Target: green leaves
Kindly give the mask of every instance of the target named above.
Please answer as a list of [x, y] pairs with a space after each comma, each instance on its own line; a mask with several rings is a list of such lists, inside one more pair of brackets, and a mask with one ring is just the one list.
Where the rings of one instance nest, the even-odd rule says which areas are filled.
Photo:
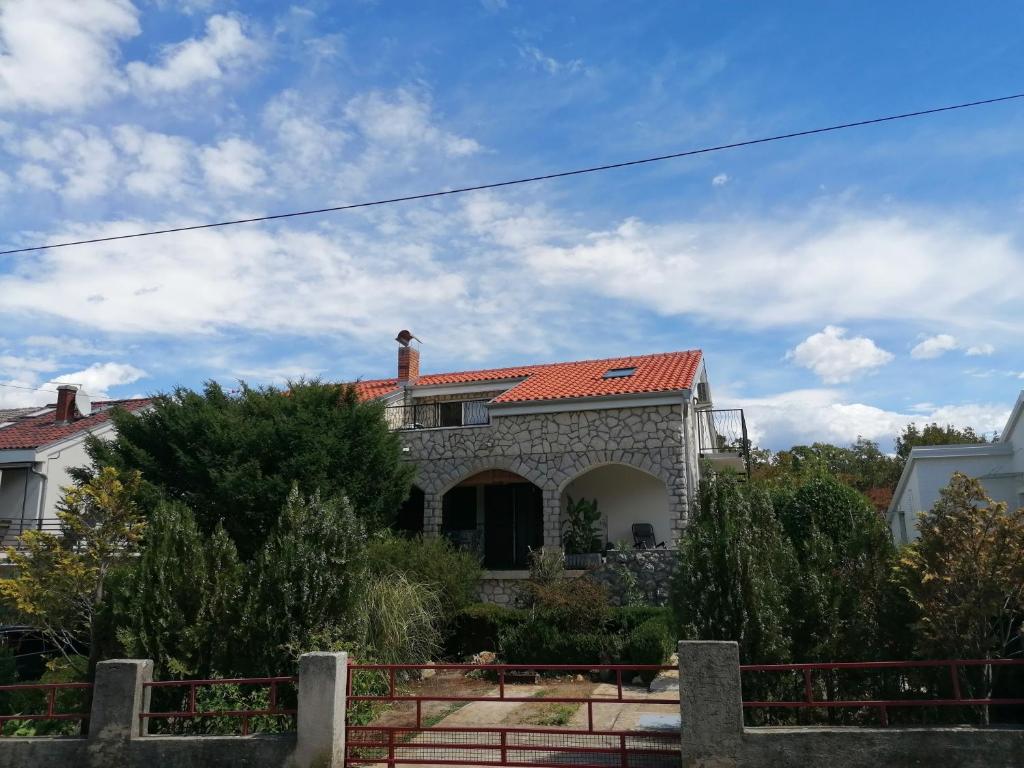
[[567, 496], [566, 518], [563, 533], [563, 540], [567, 554], [583, 554], [600, 551], [602, 543], [598, 531], [598, 524], [600, 520], [600, 514], [597, 500], [588, 500], [581, 498], [575, 502], [571, 496]]

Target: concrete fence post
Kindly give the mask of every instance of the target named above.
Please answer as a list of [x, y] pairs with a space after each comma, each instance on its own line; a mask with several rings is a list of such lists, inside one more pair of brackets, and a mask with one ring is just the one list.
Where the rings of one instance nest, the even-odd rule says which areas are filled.
[[743, 734], [743, 717], [739, 662], [738, 644], [734, 642], [700, 641], [681, 641], [678, 646], [681, 723], [682, 764], [684, 768], [736, 768], [741, 755]]
[[299, 662], [297, 731], [296, 747], [292, 762], [295, 768], [343, 768], [345, 755], [345, 730], [347, 663], [347, 653], [308, 653], [301, 656]]
[[130, 742], [142, 735], [139, 715], [148, 708], [149, 690], [142, 685], [152, 679], [153, 662], [149, 660], [110, 660], [101, 662], [97, 665], [92, 695], [87, 748], [90, 765], [99, 766], [128, 765]]

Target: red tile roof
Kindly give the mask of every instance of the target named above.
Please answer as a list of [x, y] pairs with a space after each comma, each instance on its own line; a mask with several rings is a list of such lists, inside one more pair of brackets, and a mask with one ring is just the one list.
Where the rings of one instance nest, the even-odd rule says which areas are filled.
[[[494, 399], [493, 403], [509, 403], [676, 391], [691, 388], [702, 357], [700, 349], [688, 351], [572, 362], [423, 375], [415, 382], [418, 386], [509, 381], [523, 379]], [[367, 400], [389, 394], [397, 389], [398, 381], [393, 378], [356, 382], [355, 387], [360, 399]], [[618, 368], [636, 368], [631, 376], [604, 378], [605, 372]]]
[[115, 406], [130, 411], [135, 411], [153, 402], [148, 398], [139, 399], [100, 401], [93, 403], [93, 412], [90, 416], [77, 418], [69, 424], [56, 424], [54, 409], [49, 409], [45, 414], [29, 418], [25, 418], [0, 429], [0, 450], [21, 449], [34, 449], [64, 440], [80, 433], [85, 433], [109, 421], [111, 411]]

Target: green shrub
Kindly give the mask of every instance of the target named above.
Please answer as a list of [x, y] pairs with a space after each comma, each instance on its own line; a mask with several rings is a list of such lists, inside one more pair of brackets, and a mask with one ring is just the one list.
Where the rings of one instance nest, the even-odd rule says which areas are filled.
[[[666, 623], [661, 618], [653, 618], [641, 624], [630, 632], [623, 651], [622, 663], [630, 664], [661, 665], [671, 656], [674, 642]], [[658, 673], [654, 671], [644, 671], [639, 674], [645, 683], [649, 683]]]
[[521, 610], [488, 603], [476, 603], [461, 610], [453, 619], [447, 650], [449, 655], [461, 659], [483, 651], [497, 652], [499, 647], [499, 636], [506, 630], [523, 623], [528, 619], [528, 614]]
[[500, 658], [505, 664], [595, 664], [609, 663], [617, 658], [620, 646], [618, 638], [604, 631], [574, 631], [556, 626], [541, 615], [536, 615], [528, 621], [504, 630], [499, 639]]
[[397, 536], [390, 532], [384, 532], [370, 539], [367, 549], [368, 566], [371, 573], [378, 576], [401, 575], [410, 581], [423, 583], [440, 597], [443, 623], [449, 623], [458, 612], [475, 602], [482, 569], [475, 555], [458, 548], [443, 537], [422, 537], [408, 538]]
[[652, 620], [661, 620], [667, 627], [671, 627], [671, 610], [666, 607], [644, 606], [631, 606], [612, 609], [609, 625], [610, 630], [620, 634], [627, 635], [642, 624]]

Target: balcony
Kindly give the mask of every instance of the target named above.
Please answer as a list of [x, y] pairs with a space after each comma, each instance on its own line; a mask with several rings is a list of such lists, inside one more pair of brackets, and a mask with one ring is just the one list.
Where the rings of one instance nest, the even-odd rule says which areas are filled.
[[476, 426], [485, 426], [490, 424], [490, 415], [487, 406], [489, 399], [477, 399], [473, 400], [461, 400], [385, 406], [385, 418], [390, 430], [406, 430], [429, 429]]
[[29, 519], [25, 520], [17, 519], [0, 518], [0, 542], [3, 548], [12, 547], [18, 550], [22, 549], [18, 537], [25, 531], [36, 530], [59, 535], [61, 531], [61, 524], [59, 520], [53, 519], [40, 520], [36, 519]]
[[710, 461], [716, 469], [729, 469], [750, 476], [750, 447], [743, 409], [703, 409], [696, 412], [699, 437], [698, 441], [700, 456]]

